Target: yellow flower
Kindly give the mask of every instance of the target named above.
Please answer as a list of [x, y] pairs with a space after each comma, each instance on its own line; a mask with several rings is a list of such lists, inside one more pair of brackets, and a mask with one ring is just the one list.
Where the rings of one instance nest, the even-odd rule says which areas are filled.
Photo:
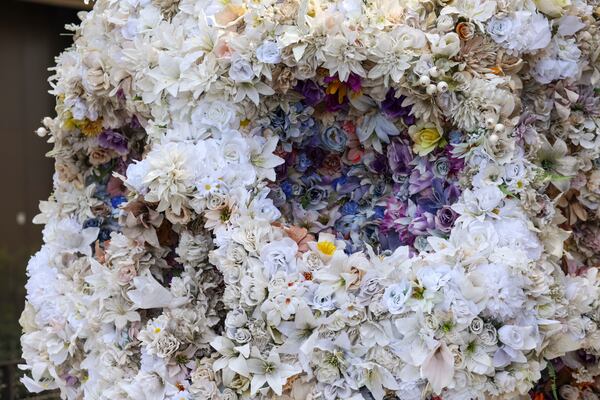
[[551, 17], [558, 17], [562, 15], [567, 7], [571, 5], [571, 0], [534, 0], [534, 2], [539, 11]]
[[80, 130], [83, 135], [89, 137], [97, 136], [102, 132], [103, 128], [103, 122], [101, 118], [100, 118], [95, 121], [92, 121], [88, 119], [82, 120], [72, 120], [75, 124]]
[[425, 156], [434, 150], [437, 146], [443, 147], [446, 143], [439, 131], [436, 127], [431, 126], [423, 127], [419, 130], [415, 125], [408, 130], [411, 137], [414, 142], [413, 149], [414, 152], [421, 156]]
[[317, 244], [317, 249], [322, 253], [328, 256], [329, 256], [333, 255], [336, 250], [336, 247], [334, 243], [330, 241], [319, 241]]

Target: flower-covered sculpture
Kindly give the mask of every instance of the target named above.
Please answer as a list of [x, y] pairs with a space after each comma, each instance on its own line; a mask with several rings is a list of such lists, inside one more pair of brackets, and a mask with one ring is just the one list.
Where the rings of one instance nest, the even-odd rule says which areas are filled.
[[[65, 399], [455, 399], [511, 399], [592, 393], [600, 347], [599, 207], [600, 203], [600, 10], [596, 2], [470, 0], [438, 1], [326, 1], [98, 0], [74, 30], [74, 45], [58, 57], [52, 82], [58, 116], [46, 119], [37, 134], [50, 135], [56, 166], [54, 192], [34, 221], [45, 224], [43, 248], [30, 260], [27, 303], [22, 317], [25, 384], [33, 392], [58, 388]], [[561, 366], [572, 372], [574, 382], [555, 382]]]

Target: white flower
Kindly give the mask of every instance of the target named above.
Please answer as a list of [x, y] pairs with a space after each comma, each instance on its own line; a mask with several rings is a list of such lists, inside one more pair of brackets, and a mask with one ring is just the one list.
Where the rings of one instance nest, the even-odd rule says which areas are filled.
[[151, 352], [162, 358], [167, 358], [176, 352], [180, 345], [179, 341], [176, 337], [169, 333], [161, 333], [150, 346]]
[[406, 302], [410, 297], [412, 293], [412, 286], [410, 282], [406, 280], [404, 280], [396, 284], [391, 285], [386, 288], [383, 296], [383, 300], [388, 310], [392, 314], [400, 314], [404, 311], [404, 307]]
[[443, 8], [441, 14], [443, 15], [449, 13], [458, 13], [466, 17], [466, 18], [474, 20], [478, 22], [483, 22], [492, 17], [496, 9], [496, 1], [492, 0], [485, 1], [473, 0], [459, 0], [451, 4], [453, 5]]
[[229, 70], [229, 75], [234, 81], [239, 82], [251, 82], [255, 76], [252, 66], [248, 61], [239, 57], [237, 57], [232, 60], [231, 66]]
[[502, 43], [508, 40], [511, 34], [513, 34], [513, 21], [511, 18], [504, 16], [506, 17], [493, 17], [488, 21], [487, 26], [487, 31], [490, 35], [493, 40], [498, 43]]
[[421, 366], [421, 376], [429, 381], [434, 392], [438, 394], [441, 393], [442, 389], [450, 385], [454, 375], [454, 357], [444, 342], [440, 342], [440, 344], [426, 357]]
[[552, 45], [552, 49], [554, 53], [560, 59], [565, 61], [578, 62], [581, 55], [581, 52], [577, 45], [576, 40], [573, 38], [567, 39], [558, 35], [553, 38]]
[[280, 240], [274, 241], [267, 244], [260, 250], [260, 258], [264, 265], [269, 276], [274, 276], [278, 271], [282, 271], [287, 274], [293, 274], [296, 270], [296, 261], [295, 257], [298, 250], [296, 242], [289, 238], [285, 238]]
[[532, 70], [532, 75], [539, 83], [546, 84], [556, 80], [568, 77], [575, 74], [577, 71], [577, 67], [576, 63], [560, 60], [553, 58], [543, 58], [537, 62]]
[[484, 303], [484, 313], [492, 318], [496, 320], [507, 320], [514, 317], [522, 312], [522, 308], [526, 300], [525, 294], [522, 289], [523, 283], [521, 279], [511, 276], [507, 266], [495, 264], [487, 264], [478, 266], [468, 274], [469, 279], [477, 286], [482, 287], [487, 299]]
[[239, 121], [236, 108], [230, 103], [219, 100], [201, 100], [192, 113], [191, 118], [193, 124], [197, 127], [204, 127], [206, 126], [213, 127], [220, 131], [224, 131], [228, 128], [235, 129], [239, 126]]
[[449, 58], [459, 53], [460, 47], [460, 39], [458, 35], [454, 32], [450, 32], [441, 36], [436, 34], [428, 35], [428, 39], [431, 44], [432, 51], [434, 54], [444, 56]]
[[150, 273], [143, 276], [135, 277], [133, 280], [134, 289], [128, 292], [128, 296], [133, 302], [137, 308], [143, 309], [160, 308], [169, 306], [173, 300], [173, 297], [169, 290], [162, 286]]
[[268, 40], [266, 40], [256, 49], [256, 53], [257, 59], [261, 62], [268, 64], [278, 64], [281, 60], [280, 51], [276, 42]]
[[248, 360], [248, 371], [253, 375], [251, 383], [251, 394], [255, 394], [265, 383], [278, 395], [282, 394], [283, 387], [286, 383], [288, 378], [301, 372], [300, 368], [281, 362], [279, 354], [275, 352], [271, 352], [265, 360], [253, 358]]
[[533, 326], [503, 325], [498, 331], [499, 340], [506, 345], [516, 350], [530, 350], [534, 349], [537, 343]]
[[67, 218], [56, 221], [50, 221], [43, 230], [43, 234], [44, 240], [53, 251], [69, 253], [80, 253], [86, 255], [91, 256], [92, 252], [91, 244], [97, 239], [100, 229], [95, 227], [86, 228], [82, 228], [81, 224], [73, 218]]

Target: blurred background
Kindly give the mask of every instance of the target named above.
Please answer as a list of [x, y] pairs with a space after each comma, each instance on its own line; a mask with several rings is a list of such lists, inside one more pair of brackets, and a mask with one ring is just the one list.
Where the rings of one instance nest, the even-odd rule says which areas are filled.
[[54, 115], [54, 98], [47, 93], [50, 88], [47, 79], [51, 74], [48, 70], [54, 63], [54, 57], [72, 43], [72, 36], [64, 28], [65, 24], [78, 23], [77, 12], [86, 8], [82, 0], [1, 0], [0, 25], [0, 46], [2, 57], [0, 63], [0, 85], [3, 89], [0, 99], [0, 166], [4, 183], [0, 191], [0, 253], [0, 400], [56, 398], [52, 393], [39, 396], [29, 395], [18, 383], [20, 372], [16, 367], [20, 360], [19, 336], [21, 331], [18, 322], [24, 303], [25, 268], [28, 258], [41, 246], [41, 226], [32, 225], [31, 221], [38, 211], [38, 201], [47, 198], [51, 191], [53, 162], [44, 156], [51, 146], [33, 133], [44, 116]]

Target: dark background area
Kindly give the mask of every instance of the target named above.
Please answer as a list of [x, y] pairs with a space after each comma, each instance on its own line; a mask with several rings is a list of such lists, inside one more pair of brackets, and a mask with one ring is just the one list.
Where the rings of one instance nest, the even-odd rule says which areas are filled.
[[54, 114], [54, 98], [47, 93], [50, 88], [47, 79], [51, 74], [47, 69], [54, 65], [54, 57], [72, 43], [72, 36], [64, 28], [65, 24], [78, 22], [77, 11], [72, 9], [12, 0], [2, 0], [0, 19], [0, 47], [2, 56], [0, 63], [0, 86], [2, 90], [0, 97], [0, 167], [2, 182], [0, 195], [0, 399], [27, 398], [22, 388], [14, 387], [10, 390], [7, 386], [18, 376], [11, 368], [20, 360], [19, 338], [21, 333], [18, 320], [24, 304], [27, 258], [41, 246], [41, 227], [31, 223], [32, 218], [38, 213], [38, 201], [49, 197], [52, 187], [53, 161], [44, 155], [51, 147], [46, 140], [35, 135], [34, 130], [38, 128], [43, 117]]

